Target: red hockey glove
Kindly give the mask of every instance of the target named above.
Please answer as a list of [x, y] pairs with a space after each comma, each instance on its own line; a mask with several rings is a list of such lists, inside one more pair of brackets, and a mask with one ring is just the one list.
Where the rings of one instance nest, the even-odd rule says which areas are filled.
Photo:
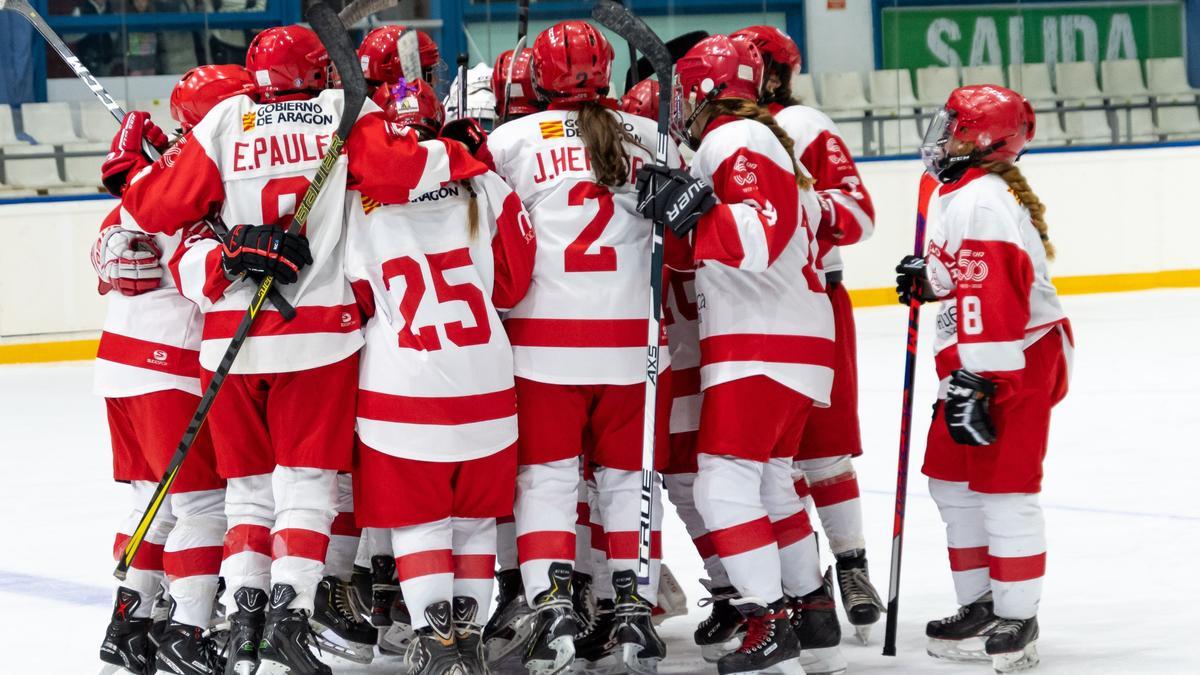
[[126, 114], [122, 121], [120, 130], [114, 138], [107, 156], [101, 167], [103, 184], [109, 192], [115, 196], [121, 195], [128, 177], [150, 163], [150, 159], [143, 154], [142, 145], [143, 139], [150, 142], [159, 152], [165, 151], [169, 142], [165, 133], [151, 121], [149, 113], [138, 111], [134, 111]]
[[99, 289], [102, 295], [114, 288], [124, 295], [133, 296], [158, 288], [161, 284], [163, 270], [160, 263], [161, 251], [152, 237], [144, 233], [127, 230], [117, 225], [104, 229], [93, 246], [91, 254], [92, 263], [100, 282]]

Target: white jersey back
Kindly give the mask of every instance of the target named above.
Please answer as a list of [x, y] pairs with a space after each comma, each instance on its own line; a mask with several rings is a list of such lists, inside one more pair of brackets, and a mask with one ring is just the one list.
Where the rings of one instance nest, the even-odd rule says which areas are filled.
[[[649, 314], [649, 263], [652, 223], [636, 212], [635, 173], [642, 164], [653, 161], [653, 149], [657, 143], [655, 123], [639, 117], [611, 111], [638, 144], [625, 144], [631, 160], [628, 183], [615, 188], [597, 184], [577, 124], [576, 112], [552, 109], [503, 124], [488, 140], [497, 171], [520, 195], [536, 230], [538, 243], [533, 281], [527, 296], [506, 316], [506, 327], [513, 345], [516, 375], [537, 381], [561, 384], [635, 384], [644, 380], [647, 321]], [[677, 166], [679, 159], [672, 143], [670, 163]]]

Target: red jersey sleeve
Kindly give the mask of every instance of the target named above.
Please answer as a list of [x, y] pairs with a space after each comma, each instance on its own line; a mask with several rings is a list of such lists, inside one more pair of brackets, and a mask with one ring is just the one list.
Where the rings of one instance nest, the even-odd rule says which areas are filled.
[[799, 193], [794, 174], [774, 162], [770, 158], [742, 146], [719, 164], [712, 177], [712, 188], [720, 203], [701, 218], [695, 231], [693, 255], [696, 261], [713, 261], [751, 271], [764, 271], [786, 247], [797, 228], [799, 213]]
[[121, 218], [124, 226], [139, 229], [145, 232], [172, 235], [219, 210], [225, 199], [225, 191], [219, 170], [200, 142], [190, 134], [186, 134], [154, 163], [132, 178], [122, 197], [122, 206], [126, 217]]
[[812, 175], [823, 206], [823, 219], [818, 230], [818, 238], [839, 246], [853, 244], [871, 237], [874, 229], [874, 207], [851, 155], [843, 140], [837, 135], [828, 130], [823, 130], [801, 151], [800, 162]]
[[500, 311], [511, 309], [524, 297], [531, 283], [536, 249], [536, 239], [533, 227], [518, 195], [511, 190], [507, 190], [501, 205], [492, 242], [495, 275], [492, 296], [493, 305]]
[[356, 124], [347, 142], [346, 149], [348, 156], [348, 190], [356, 190], [381, 203], [390, 204], [407, 203], [410, 194], [420, 194], [447, 182], [466, 179], [483, 173], [488, 168], [473, 157], [461, 143], [439, 139], [421, 142], [415, 133], [393, 134], [388, 131], [383, 113], [377, 112], [363, 116]]

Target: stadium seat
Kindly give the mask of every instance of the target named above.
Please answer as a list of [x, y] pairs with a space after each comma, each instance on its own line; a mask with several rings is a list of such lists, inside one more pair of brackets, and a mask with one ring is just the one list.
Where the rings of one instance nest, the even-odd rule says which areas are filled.
[[917, 69], [916, 74], [917, 96], [921, 103], [931, 106], [942, 106], [948, 98], [950, 93], [959, 86], [959, 74], [956, 67], [928, 67]]
[[1147, 82], [1150, 93], [1157, 96], [1166, 95], [1194, 95], [1197, 91], [1191, 87], [1186, 75], [1186, 66], [1182, 57], [1172, 57], [1170, 58], [1156, 58], [1146, 59]]
[[151, 113], [151, 119], [170, 136], [172, 131], [177, 128], [178, 124], [171, 118], [169, 107], [169, 100], [165, 98], [160, 99], [154, 99], [137, 101], [135, 109], [145, 111]]
[[1036, 122], [1035, 137], [1031, 144], [1032, 147], [1039, 147], [1065, 145], [1067, 141], [1067, 137], [1063, 129], [1058, 110], [1054, 102], [1050, 101], [1041, 103], [1030, 101], [1035, 109], [1035, 118]]
[[1190, 106], [1159, 107], [1157, 111], [1158, 132], [1166, 136], [1168, 140], [1175, 140], [1200, 138], [1200, 114], [1196, 107], [1196, 90], [1191, 88], [1187, 79], [1185, 62], [1182, 58], [1154, 58], [1145, 60], [1148, 92], [1160, 103], [1190, 103]]
[[[81, 136], [85, 141], [110, 143], [118, 128], [118, 123], [108, 109], [96, 102], [87, 101], [81, 104], [80, 109]], [[116, 101], [122, 108], [128, 110], [124, 101]]]
[[69, 146], [67, 150], [73, 152], [80, 152], [91, 151], [97, 153], [91, 156], [64, 158], [64, 171], [67, 183], [74, 186], [95, 188], [98, 192], [101, 188], [101, 165], [111, 144], [105, 143], [89, 143]]
[[3, 148], [4, 156], [5, 180], [6, 185], [17, 188], [40, 190], [66, 187], [66, 183], [60, 177], [56, 162], [53, 157], [22, 159], [22, 155], [53, 153], [53, 146], [37, 145], [26, 145], [24, 146], [10, 146]]
[[858, 157], [867, 154], [864, 142], [863, 123], [861, 119], [852, 119], [848, 120], [844, 118], [861, 118], [863, 111], [859, 110], [847, 111], [831, 111], [825, 110], [826, 114], [832, 117], [843, 140], [849, 148], [853, 156]]
[[21, 106], [21, 112], [25, 133], [34, 138], [38, 144], [54, 145], [80, 143], [82, 139], [76, 134], [69, 104], [64, 102], [52, 102], [50, 103], [26, 103]]
[[962, 67], [962, 85], [980, 85], [987, 84], [1003, 86], [1007, 86], [1004, 78], [1004, 74], [1000, 65], [983, 65], [977, 66]]
[[[1059, 63], [1055, 64], [1055, 75], [1059, 94], [1065, 106], [1098, 105], [1102, 103], [1103, 97], [1097, 82], [1095, 65], [1091, 61]], [[1085, 144], [1112, 143], [1112, 135], [1107, 112], [1099, 110], [1092, 111], [1068, 111], [1063, 113], [1064, 121], [1064, 129], [1071, 142]]]
[[[1100, 65], [1102, 90], [1113, 104], [1149, 105], [1149, 93], [1143, 81], [1140, 61], [1135, 59], [1102, 61]], [[1151, 111], [1148, 107], [1136, 109], [1118, 109], [1114, 110], [1119, 132], [1120, 142], [1135, 141], [1153, 141], [1157, 139]]]
[[13, 112], [11, 108], [8, 104], [0, 104], [0, 146], [15, 145], [22, 145], [27, 143], [16, 136], [13, 117]]
[[910, 71], [906, 69], [884, 69], [871, 72], [869, 78], [871, 103], [877, 108], [884, 107], [903, 108], [917, 106], [917, 100], [914, 93]]
[[919, 147], [921, 138], [921, 122], [913, 119], [896, 120], [885, 119], [889, 115], [912, 115], [918, 106], [917, 100], [914, 94], [910, 72], [905, 69], [885, 69], [873, 71], [869, 74], [870, 95], [875, 116], [884, 118], [875, 128], [879, 136], [877, 144], [880, 154], [896, 154], [914, 152]]
[[1053, 102], [1058, 97], [1051, 83], [1050, 72], [1045, 63], [1028, 63], [1026, 64], [1012, 64], [1008, 66], [1008, 87], [1024, 96], [1032, 102]]
[[856, 71], [849, 72], [826, 72], [819, 75], [821, 94], [821, 100], [825, 108], [842, 111], [855, 110], [860, 112], [869, 107], [860, 73]]
[[813, 77], [811, 73], [798, 73], [793, 76], [791, 84], [793, 96], [803, 104], [815, 107], [820, 107], [820, 102], [816, 93]]

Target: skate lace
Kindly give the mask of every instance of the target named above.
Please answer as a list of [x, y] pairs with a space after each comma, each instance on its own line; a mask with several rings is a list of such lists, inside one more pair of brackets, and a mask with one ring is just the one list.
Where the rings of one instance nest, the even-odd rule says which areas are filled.
[[965, 618], [970, 610], [970, 606], [961, 606], [957, 612], [953, 615], [940, 619], [939, 623], [943, 625], [951, 624], [960, 621]]
[[860, 567], [838, 570], [840, 586], [847, 590], [844, 597], [845, 604], [849, 607], [865, 604], [871, 604], [883, 611], [884, 605], [880, 597], [871, 584], [866, 573]]
[[347, 585], [339, 582], [334, 582], [333, 607], [338, 614], [350, 624], [361, 622], [361, 618], [352, 610], [352, 605], [353, 601], [350, 597], [349, 589]]
[[762, 617], [751, 617], [746, 621], [747, 631], [742, 643], [738, 651], [744, 653], [753, 653], [764, 647], [773, 631], [767, 620]]
[[1024, 625], [1024, 621], [1018, 620], [1006, 620], [1002, 619], [991, 632], [992, 635], [1005, 635], [1016, 636], [1020, 631]]
[[698, 600], [697, 605], [700, 607], [705, 607], [722, 600], [731, 600], [739, 597], [737, 591], [725, 593], [714, 593], [708, 597], [702, 598]]
[[207, 630], [203, 631], [200, 643], [200, 652], [199, 656], [204, 664], [210, 668], [215, 673], [221, 672], [225, 665], [221, 663], [221, 655], [222, 651], [212, 638], [218, 627], [214, 627]]

